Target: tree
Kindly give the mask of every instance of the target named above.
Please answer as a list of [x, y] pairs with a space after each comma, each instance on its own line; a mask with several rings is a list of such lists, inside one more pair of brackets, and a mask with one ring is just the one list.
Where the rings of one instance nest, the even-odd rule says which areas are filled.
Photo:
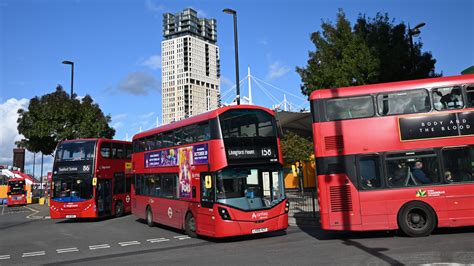
[[438, 76], [434, 71], [434, 65], [436, 61], [429, 52], [421, 52], [422, 42], [414, 42], [414, 58], [411, 57], [410, 43], [407, 28], [403, 22], [395, 26], [391, 23], [387, 14], [383, 15], [379, 14], [373, 19], [368, 18], [364, 15], [359, 15], [356, 25], [352, 28], [343, 11], [339, 9], [335, 26], [324, 20], [321, 26], [323, 32], [313, 32], [310, 38], [315, 45], [316, 51], [309, 51], [309, 59], [305, 67], [297, 67], [296, 71], [300, 74], [303, 83], [301, 87], [302, 93], [309, 96], [312, 91], [319, 89], [359, 85]]
[[313, 153], [313, 145], [311, 141], [305, 138], [300, 136], [295, 133], [290, 131], [286, 131], [282, 139], [281, 144], [285, 163], [289, 164], [293, 164], [297, 162], [308, 161]]
[[70, 99], [69, 95], [64, 91], [61, 85], [58, 85], [55, 92], [31, 99], [27, 111], [19, 108], [18, 131], [25, 138], [16, 143], [19, 147], [23, 147], [32, 152], [39, 152], [48, 155], [53, 153], [57, 144], [63, 140], [81, 138], [91, 138], [100, 137], [111, 138], [115, 135], [115, 130], [109, 126], [111, 119], [110, 115], [105, 116], [98, 105], [94, 103], [91, 97], [87, 95], [80, 101], [76, 99]]

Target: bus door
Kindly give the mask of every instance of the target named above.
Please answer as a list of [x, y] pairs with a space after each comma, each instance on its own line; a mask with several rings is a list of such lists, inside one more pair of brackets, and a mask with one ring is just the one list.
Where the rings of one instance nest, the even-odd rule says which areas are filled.
[[99, 216], [111, 215], [112, 195], [112, 180], [110, 179], [100, 179], [98, 180], [97, 189], [97, 194], [96, 201], [97, 199], [98, 212]]
[[201, 173], [200, 178], [200, 206], [197, 211], [198, 230], [203, 233], [214, 234], [215, 223], [215, 219], [212, 218], [219, 214], [214, 212], [215, 192], [215, 175], [208, 173]]

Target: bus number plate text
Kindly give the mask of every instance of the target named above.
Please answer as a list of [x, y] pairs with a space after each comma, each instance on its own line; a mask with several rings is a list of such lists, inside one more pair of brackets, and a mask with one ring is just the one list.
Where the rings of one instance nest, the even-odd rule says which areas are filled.
[[260, 228], [258, 229], [254, 229], [252, 230], [252, 234], [267, 232], [268, 230], [268, 228]]

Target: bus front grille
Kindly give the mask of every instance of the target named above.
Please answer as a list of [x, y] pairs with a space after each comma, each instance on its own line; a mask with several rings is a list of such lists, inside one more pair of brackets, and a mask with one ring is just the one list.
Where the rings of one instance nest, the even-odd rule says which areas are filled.
[[331, 185], [330, 190], [331, 212], [344, 212], [351, 211], [353, 210], [352, 206], [351, 191], [349, 186], [343, 185], [345, 186], [332, 186]]

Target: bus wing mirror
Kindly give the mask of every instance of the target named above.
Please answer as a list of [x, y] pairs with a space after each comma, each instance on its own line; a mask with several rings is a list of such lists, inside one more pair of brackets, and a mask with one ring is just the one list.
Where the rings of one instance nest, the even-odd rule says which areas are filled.
[[211, 189], [212, 187], [212, 179], [211, 175], [206, 175], [205, 178], [205, 188], [207, 189]]

